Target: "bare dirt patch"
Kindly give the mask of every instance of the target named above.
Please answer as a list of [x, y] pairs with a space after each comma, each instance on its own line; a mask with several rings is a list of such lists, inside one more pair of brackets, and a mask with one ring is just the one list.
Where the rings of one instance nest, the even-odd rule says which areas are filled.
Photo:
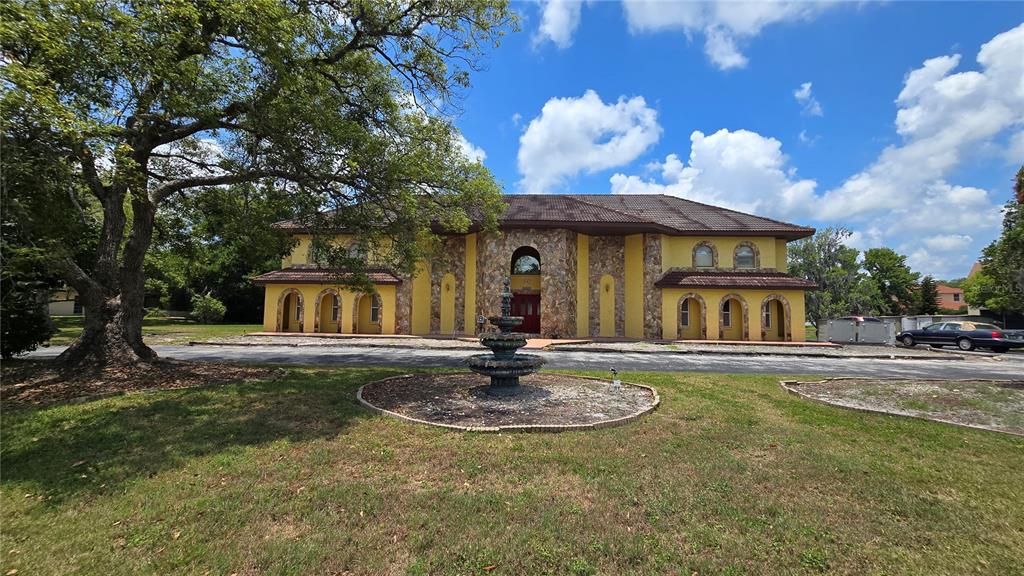
[[512, 397], [492, 396], [487, 393], [488, 379], [476, 374], [451, 374], [410, 375], [386, 379], [368, 384], [360, 390], [360, 399], [371, 407], [409, 419], [437, 425], [485, 430], [508, 429], [566, 429], [607, 426], [628, 421], [653, 409], [659, 403], [654, 389], [625, 383], [616, 390], [609, 381], [567, 375], [536, 374], [521, 378], [522, 392]]
[[840, 378], [814, 382], [783, 382], [784, 387], [802, 396], [839, 406], [923, 418], [942, 422], [987, 429], [1024, 436], [1024, 381], [948, 380], [896, 380], [844, 379]]
[[281, 369], [217, 363], [158, 360], [152, 363], [125, 368], [121, 367], [87, 370], [69, 370], [51, 361], [13, 361], [4, 363], [0, 380], [0, 399], [5, 407], [24, 405], [45, 405], [118, 394], [127, 392], [186, 388], [226, 383], [241, 380], [272, 379], [284, 374]]

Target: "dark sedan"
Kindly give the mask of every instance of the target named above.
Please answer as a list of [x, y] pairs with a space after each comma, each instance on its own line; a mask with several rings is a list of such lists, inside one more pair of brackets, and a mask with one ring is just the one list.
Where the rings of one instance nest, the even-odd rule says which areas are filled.
[[897, 338], [904, 346], [913, 346], [917, 344], [928, 344], [936, 348], [944, 346], [956, 346], [962, 350], [968, 351], [978, 347], [991, 349], [996, 352], [1005, 352], [1012, 348], [1024, 347], [1024, 330], [1004, 330], [992, 324], [964, 321], [962, 322], [943, 322], [930, 325], [923, 329], [903, 331], [897, 334]]

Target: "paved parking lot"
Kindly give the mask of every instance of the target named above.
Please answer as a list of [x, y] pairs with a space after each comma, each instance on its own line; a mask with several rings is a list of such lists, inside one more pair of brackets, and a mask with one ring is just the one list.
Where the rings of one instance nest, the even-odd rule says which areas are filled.
[[[549, 369], [571, 369], [637, 371], [689, 371], [731, 373], [797, 374], [807, 375], [971, 379], [1024, 379], [1024, 355], [1003, 355], [998, 358], [976, 357], [957, 361], [933, 359], [918, 360], [792, 357], [772, 355], [746, 356], [719, 354], [658, 354], [536, 351], [532, 352], [545, 358]], [[153, 346], [159, 356], [178, 359], [315, 366], [461, 367], [465, 358], [477, 352], [469, 350], [454, 350], [318, 347], [167, 346]], [[30, 357], [52, 357], [64, 350], [62, 346], [35, 351]]]

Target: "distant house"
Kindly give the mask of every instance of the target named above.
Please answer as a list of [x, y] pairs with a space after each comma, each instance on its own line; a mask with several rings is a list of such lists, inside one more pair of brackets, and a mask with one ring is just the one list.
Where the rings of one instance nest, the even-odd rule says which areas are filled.
[[67, 287], [63, 287], [52, 292], [49, 299], [48, 306], [48, 312], [50, 316], [60, 316], [83, 315], [83, 309], [78, 297], [77, 293], [73, 288]]
[[962, 288], [953, 287], [943, 284], [937, 284], [936, 286], [939, 296], [937, 301], [940, 308], [951, 310], [957, 310], [966, 305], [964, 298], [964, 292]]

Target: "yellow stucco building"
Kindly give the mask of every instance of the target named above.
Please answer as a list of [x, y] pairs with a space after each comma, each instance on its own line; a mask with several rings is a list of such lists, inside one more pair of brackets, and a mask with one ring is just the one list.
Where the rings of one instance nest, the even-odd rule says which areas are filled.
[[[436, 259], [420, 262], [414, 275], [404, 276], [385, 270], [372, 270], [373, 293], [355, 293], [334, 283], [342, 272], [320, 268], [310, 260], [310, 231], [293, 220], [277, 224], [297, 236], [298, 244], [279, 269], [254, 279], [265, 287], [264, 330], [275, 332], [453, 335], [478, 333], [478, 318], [498, 313], [501, 284], [508, 277], [513, 293], [513, 314], [525, 317], [519, 330], [552, 338], [601, 337], [648, 339], [803, 341], [804, 337], [804, 291], [816, 288], [812, 283], [786, 274], [787, 242], [814, 234], [812, 229], [668, 196], [658, 195], [508, 195], [498, 232], [473, 231], [445, 236], [443, 249]], [[348, 238], [339, 233], [337, 241], [344, 243]]]

